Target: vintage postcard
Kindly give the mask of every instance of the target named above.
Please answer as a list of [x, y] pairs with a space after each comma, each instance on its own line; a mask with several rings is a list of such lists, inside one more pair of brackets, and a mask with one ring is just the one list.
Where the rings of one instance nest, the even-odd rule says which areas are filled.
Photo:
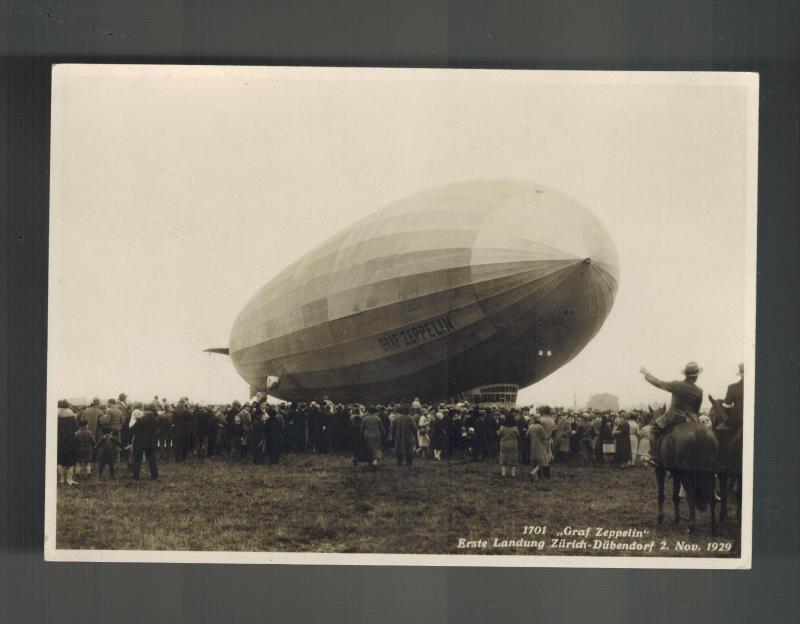
[[750, 568], [753, 472], [758, 78], [757, 74], [101, 65], [60, 65], [53, 68], [52, 109], [46, 516], [45, 557], [50, 560], [310, 564]]

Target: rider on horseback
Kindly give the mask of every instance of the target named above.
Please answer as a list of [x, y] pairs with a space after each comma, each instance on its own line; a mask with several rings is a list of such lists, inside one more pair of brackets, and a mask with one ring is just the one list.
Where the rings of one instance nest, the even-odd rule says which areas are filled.
[[668, 382], [660, 380], [651, 374], [644, 367], [640, 367], [640, 373], [644, 375], [645, 380], [658, 388], [671, 393], [672, 397], [670, 407], [665, 413], [654, 420], [651, 427], [653, 442], [651, 451], [654, 462], [659, 464], [660, 458], [659, 443], [663, 434], [671, 430], [674, 425], [682, 422], [698, 420], [698, 414], [703, 398], [703, 390], [695, 384], [702, 369], [694, 362], [690, 362], [683, 368], [684, 380], [679, 380]]
[[722, 404], [728, 409], [728, 420], [716, 426], [717, 430], [735, 430], [742, 427], [743, 419], [743, 376], [744, 364], [740, 363], [738, 369], [739, 381], [728, 386], [726, 396]]

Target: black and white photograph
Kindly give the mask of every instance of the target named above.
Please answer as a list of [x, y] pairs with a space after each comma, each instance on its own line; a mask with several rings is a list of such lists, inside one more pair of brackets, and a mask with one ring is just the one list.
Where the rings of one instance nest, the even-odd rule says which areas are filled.
[[305, 564], [749, 569], [751, 564], [754, 409], [758, 75], [749, 73], [568, 71], [63, 64], [53, 67], [51, 120], [45, 557], [49, 560]]

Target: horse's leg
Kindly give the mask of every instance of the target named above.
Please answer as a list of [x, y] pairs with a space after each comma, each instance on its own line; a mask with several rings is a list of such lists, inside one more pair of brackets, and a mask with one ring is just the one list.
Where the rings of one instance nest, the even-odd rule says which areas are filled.
[[674, 523], [677, 524], [680, 522], [680, 488], [682, 479], [681, 478], [681, 472], [676, 470], [672, 470], [673, 492], [674, 516]]
[[691, 493], [687, 487], [687, 499], [689, 510], [689, 523], [687, 529], [687, 533], [693, 533], [696, 527], [695, 524], [695, 512], [696, 514], [695, 499], [696, 493], [694, 492], [695, 488], [691, 488]]
[[729, 480], [729, 476], [727, 472], [719, 472], [720, 488], [720, 495], [721, 499], [719, 517], [720, 522], [727, 522], [727, 516], [728, 492]]
[[737, 508], [737, 515], [736, 517], [737, 523], [741, 523], [742, 497], [742, 475], [740, 474], [736, 476], [737, 482], [737, 496], [736, 500]]
[[662, 524], [664, 519], [665, 484], [666, 472], [664, 468], [660, 466], [656, 466], [655, 471], [658, 489], [658, 524]]
[[715, 485], [714, 476], [712, 472], [712, 485], [710, 501], [711, 527], [711, 532], [712, 536], [717, 536], [717, 526], [716, 522], [717, 504], [715, 493]]

